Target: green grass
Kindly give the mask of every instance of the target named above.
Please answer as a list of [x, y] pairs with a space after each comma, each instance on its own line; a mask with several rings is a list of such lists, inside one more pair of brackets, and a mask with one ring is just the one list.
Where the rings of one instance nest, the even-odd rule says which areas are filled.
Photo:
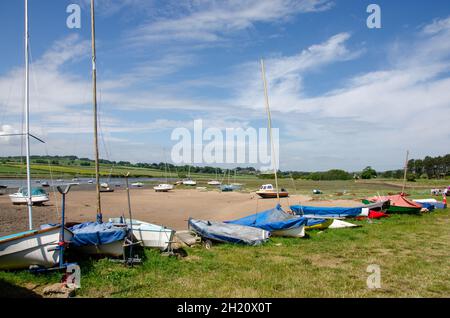
[[[200, 247], [186, 248], [188, 256], [180, 259], [161, 256], [157, 251], [145, 250], [146, 259], [142, 265], [131, 268], [103, 259], [98, 261], [88, 260], [81, 262], [82, 274], [82, 288], [76, 292], [78, 297], [450, 297], [450, 272], [447, 267], [450, 262], [450, 217], [448, 209], [420, 216], [396, 215], [384, 220], [371, 222], [357, 221], [362, 227], [354, 229], [328, 230], [321, 232], [311, 232], [309, 239], [274, 238], [262, 246], [252, 247], [223, 244], [216, 244], [209, 250]], [[59, 278], [58, 274], [34, 276], [26, 271], [14, 272], [0, 272], [0, 281], [17, 286], [33, 285], [38, 292], [46, 284], [57, 282]], [[366, 281], [369, 274], [366, 270], [369, 264], [378, 264], [381, 269], [381, 289], [373, 290], [367, 288]]]

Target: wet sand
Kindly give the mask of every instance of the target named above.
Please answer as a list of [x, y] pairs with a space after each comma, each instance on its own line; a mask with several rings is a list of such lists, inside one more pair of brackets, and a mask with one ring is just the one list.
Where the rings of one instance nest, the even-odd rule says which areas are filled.
[[[196, 189], [188, 190], [182, 190], [176, 189], [167, 193], [156, 193], [152, 188], [130, 189], [133, 218], [170, 227], [179, 230], [186, 230], [188, 217], [221, 221], [242, 217], [260, 211], [275, 207], [277, 199], [261, 199], [254, 193], [225, 192], [211, 191], [204, 192]], [[70, 191], [66, 199], [66, 222], [95, 221], [96, 216], [95, 191], [84, 189]], [[13, 206], [7, 194], [0, 196], [0, 235], [5, 235], [28, 229], [28, 215], [26, 206]], [[60, 222], [61, 204], [61, 195], [50, 190], [50, 201], [43, 206], [33, 206], [33, 219], [35, 227], [47, 223], [56, 223]], [[125, 189], [117, 189], [111, 193], [102, 193], [102, 208], [104, 221], [111, 217], [117, 217], [123, 214], [128, 217], [127, 197]], [[311, 201], [311, 196], [294, 195], [287, 198], [283, 198], [281, 203], [284, 208], [299, 203], [317, 206], [356, 206], [361, 204], [357, 202], [349, 200], [321, 201]]]

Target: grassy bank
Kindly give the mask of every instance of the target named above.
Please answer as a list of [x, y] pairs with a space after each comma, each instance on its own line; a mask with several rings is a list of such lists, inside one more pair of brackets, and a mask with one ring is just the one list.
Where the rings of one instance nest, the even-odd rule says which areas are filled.
[[[311, 233], [308, 239], [273, 238], [264, 246], [252, 247], [218, 244], [209, 250], [200, 247], [186, 248], [187, 256], [181, 259], [165, 257], [154, 251], [146, 251], [146, 259], [142, 265], [128, 268], [105, 259], [97, 261], [87, 260], [81, 263], [82, 272], [81, 289], [76, 292], [78, 297], [450, 297], [450, 273], [447, 268], [450, 261], [450, 217], [448, 209], [419, 216], [395, 216], [371, 223], [360, 221], [362, 227], [354, 229], [331, 230]], [[34, 276], [26, 271], [18, 272], [0, 272], [0, 294], [4, 294], [6, 288], [17, 286], [32, 288], [39, 293], [46, 284], [57, 282], [60, 275]], [[369, 274], [366, 270], [369, 264], [378, 264], [381, 269], [381, 289], [373, 290], [367, 288], [366, 281]]]

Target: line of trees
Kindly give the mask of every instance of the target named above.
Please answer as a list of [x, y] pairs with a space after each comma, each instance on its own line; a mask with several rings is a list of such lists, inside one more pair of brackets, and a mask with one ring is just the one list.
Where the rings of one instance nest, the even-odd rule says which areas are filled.
[[414, 174], [416, 177], [425, 178], [423, 177], [432, 178], [443, 178], [450, 175], [450, 154], [443, 156], [433, 157], [427, 156], [423, 159], [412, 159], [408, 161], [407, 167], [408, 173]]
[[[335, 169], [323, 172], [278, 171], [279, 178], [307, 179], [317, 181], [322, 180], [341, 180], [383, 178], [402, 179], [405, 171], [401, 169], [379, 172], [369, 166], [362, 171], [350, 173], [343, 170]], [[407, 168], [407, 180], [412, 181], [418, 178], [444, 178], [450, 176], [450, 154], [442, 156], [434, 157], [427, 156], [423, 159], [412, 159], [408, 161]], [[39, 156], [33, 155], [30, 160], [34, 163], [57, 165], [64, 164], [70, 165], [89, 166], [93, 165], [94, 161], [88, 158], [79, 158], [73, 155], [67, 156]], [[185, 165], [181, 166], [176, 166], [167, 162], [168, 169], [172, 172], [178, 172], [179, 175], [186, 175], [189, 171], [192, 173], [202, 173], [223, 175], [228, 169], [206, 166], [202, 167]], [[133, 164], [127, 161], [112, 161], [104, 159], [99, 159], [99, 163], [110, 165], [152, 169], [165, 170], [166, 163], [162, 162], [158, 163], [139, 163]], [[238, 167], [230, 170], [233, 175], [235, 170], [237, 175], [257, 175], [261, 178], [267, 179], [274, 178], [273, 173], [262, 173], [253, 167]], [[23, 158], [19, 156], [11, 157], [0, 157], [0, 163], [15, 162], [23, 162]]]

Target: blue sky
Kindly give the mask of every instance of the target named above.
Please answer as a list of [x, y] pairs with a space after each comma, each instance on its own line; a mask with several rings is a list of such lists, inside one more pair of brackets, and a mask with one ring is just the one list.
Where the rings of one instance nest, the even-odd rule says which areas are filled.
[[[203, 119], [205, 126], [223, 129], [230, 127], [266, 127], [259, 59], [265, 58], [274, 127], [280, 128], [280, 168], [309, 171], [339, 168], [358, 171], [369, 165], [381, 170], [401, 168], [407, 148], [415, 158], [449, 153], [450, 83], [450, 7], [447, 0], [424, 1], [290, 0], [205, 1], [96, 0], [99, 105], [101, 114], [101, 156], [108, 159], [141, 162], [164, 161], [175, 142], [170, 140], [171, 131], [178, 127], [192, 128], [194, 119]], [[31, 110], [32, 132], [47, 140], [47, 145], [32, 144], [32, 154], [71, 154], [93, 157], [92, 133], [89, 0], [29, 0], [31, 55]], [[18, 132], [22, 130], [23, 103], [23, 1], [3, 0], [0, 7], [0, 132]], [[80, 4], [82, 9], [82, 29], [68, 29], [66, 7], [72, 3]], [[381, 6], [382, 29], [368, 29], [366, 8], [371, 2]], [[19, 139], [2, 137], [0, 141], [0, 155], [19, 155], [21, 151]]]

